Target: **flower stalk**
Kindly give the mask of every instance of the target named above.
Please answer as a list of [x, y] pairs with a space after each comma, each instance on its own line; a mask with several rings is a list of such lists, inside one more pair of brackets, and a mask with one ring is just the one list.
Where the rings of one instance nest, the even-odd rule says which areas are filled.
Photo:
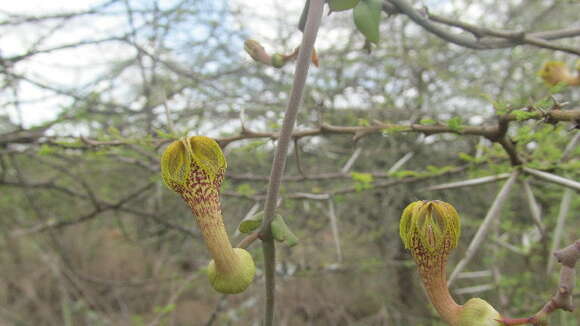
[[221, 184], [223, 180], [227, 163], [219, 145], [212, 139], [202, 136], [195, 136], [181, 141], [176, 141], [169, 145], [163, 154], [161, 161], [162, 176], [166, 185], [180, 195], [191, 209], [209, 252], [213, 259], [208, 266], [208, 275], [211, 285], [219, 292], [232, 294], [244, 291], [252, 281], [255, 273], [255, 267], [252, 257], [246, 250], [239, 248], [233, 248], [227, 234], [223, 220], [219, 197]]

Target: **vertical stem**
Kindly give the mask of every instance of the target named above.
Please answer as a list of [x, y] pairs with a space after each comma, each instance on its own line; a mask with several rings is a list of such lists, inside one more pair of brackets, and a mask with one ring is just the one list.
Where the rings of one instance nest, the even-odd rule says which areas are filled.
[[262, 228], [261, 232], [262, 236], [270, 237], [270, 232], [269, 225], [273, 218], [282, 177], [285, 167], [287, 154], [299, 107], [302, 101], [303, 92], [310, 63], [310, 59], [313, 49], [321, 19], [324, 1], [322, 0], [311, 1], [309, 8], [308, 18], [298, 56], [293, 85], [283, 122], [274, 159], [272, 165], [265, 206], [265, 217], [262, 224]]
[[270, 326], [273, 324], [274, 315], [275, 293], [275, 260], [276, 262], [275, 241], [271, 238], [268, 243], [264, 242], [263, 245], [263, 252], [265, 264], [265, 277], [266, 299], [266, 306], [264, 318], [265, 320], [265, 325]]
[[286, 157], [298, 110], [301, 102], [312, 53], [323, 11], [324, 0], [312, 0], [309, 7], [306, 25], [297, 61], [293, 84], [274, 158], [269, 182], [265, 206], [265, 214], [260, 230], [260, 236], [263, 241], [262, 245], [265, 262], [266, 292], [266, 304], [264, 325], [269, 326], [273, 325], [274, 310], [275, 274], [275, 245], [271, 233], [270, 225], [274, 215], [280, 185], [286, 162]]

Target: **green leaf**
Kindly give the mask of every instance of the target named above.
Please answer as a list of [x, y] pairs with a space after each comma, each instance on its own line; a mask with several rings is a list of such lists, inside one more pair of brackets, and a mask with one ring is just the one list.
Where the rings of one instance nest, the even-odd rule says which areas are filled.
[[359, 126], [363, 126], [365, 127], [370, 125], [369, 121], [366, 119], [359, 118], [357, 122]]
[[552, 94], [556, 94], [561, 92], [565, 90], [568, 86], [567, 84], [563, 82], [559, 82], [559, 83], [553, 86], [549, 89], [549, 93]]
[[435, 125], [437, 122], [436, 121], [432, 119], [427, 118], [425, 119], [421, 119], [420, 122], [421, 125]]
[[359, 192], [365, 190], [370, 189], [373, 187], [372, 183], [374, 180], [372, 174], [368, 173], [362, 173], [352, 172], [351, 176], [354, 181], [356, 181], [355, 188], [356, 191]]
[[448, 120], [447, 124], [450, 129], [457, 132], [461, 132], [463, 129], [462, 123], [462, 119], [459, 117], [455, 117]]
[[280, 215], [276, 215], [273, 220], [271, 224], [272, 235], [277, 241], [282, 242], [288, 246], [288, 247], [292, 247], [298, 244], [298, 239], [296, 236], [289, 228], [282, 217]]
[[329, 6], [332, 12], [333, 11], [343, 11], [348, 10], [353, 8], [358, 4], [360, 0], [329, 0]]
[[469, 162], [475, 162], [477, 159], [473, 156], [463, 152], [460, 152], [458, 155], [459, 158], [464, 161]]
[[532, 112], [528, 112], [520, 110], [516, 110], [511, 113], [515, 116], [515, 117], [517, 121], [527, 120], [536, 116], [536, 113]]
[[239, 226], [238, 229], [241, 233], [250, 233], [258, 229], [261, 225], [262, 221], [264, 217], [264, 212], [261, 212], [249, 218], [242, 221]]
[[379, 42], [379, 28], [380, 16], [382, 8], [382, 0], [361, 0], [355, 8], [354, 6], [353, 15], [354, 22], [357, 28], [366, 38], [369, 41], [376, 44]]

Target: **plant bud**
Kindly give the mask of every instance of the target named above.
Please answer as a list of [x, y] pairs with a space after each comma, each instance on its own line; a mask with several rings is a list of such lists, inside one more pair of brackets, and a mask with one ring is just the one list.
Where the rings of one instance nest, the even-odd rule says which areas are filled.
[[283, 55], [278, 53], [277, 53], [273, 55], [272, 56], [271, 61], [271, 65], [276, 68], [280, 68], [283, 67], [286, 62], [286, 61]]
[[483, 300], [479, 298], [472, 298], [465, 303], [461, 312], [458, 326], [502, 326], [503, 324], [497, 320], [501, 320], [501, 316], [490, 304]]

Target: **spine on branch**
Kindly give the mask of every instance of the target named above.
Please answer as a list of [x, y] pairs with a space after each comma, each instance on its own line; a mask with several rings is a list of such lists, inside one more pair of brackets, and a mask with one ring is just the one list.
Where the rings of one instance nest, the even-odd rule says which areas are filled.
[[161, 159], [161, 166], [162, 174], [165, 184], [180, 195], [190, 207], [203, 236], [206, 245], [213, 259], [208, 266], [208, 277], [213, 288], [219, 292], [231, 294], [239, 293], [245, 290], [253, 280], [255, 273], [255, 265], [251, 256], [246, 250], [239, 248], [233, 248], [228, 237], [223, 221], [219, 197], [221, 184], [223, 180], [227, 164], [220, 147], [214, 140], [203, 136], [196, 136], [171, 143], [164, 152]]

